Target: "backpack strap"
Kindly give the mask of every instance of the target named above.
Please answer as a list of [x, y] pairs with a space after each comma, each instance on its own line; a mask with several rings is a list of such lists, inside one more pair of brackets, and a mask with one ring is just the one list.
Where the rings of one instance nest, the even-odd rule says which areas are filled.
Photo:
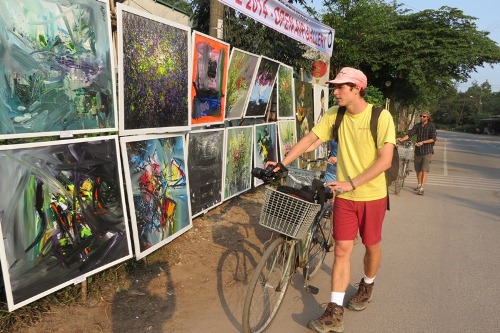
[[377, 144], [377, 134], [378, 120], [381, 113], [383, 109], [383, 107], [379, 106], [373, 106], [372, 109], [372, 113], [370, 123], [370, 128], [373, 139], [374, 140], [376, 149], [378, 149]]
[[333, 130], [333, 137], [336, 142], [338, 142], [338, 130], [341, 122], [344, 116], [346, 111], [346, 107], [344, 106], [340, 106], [338, 109], [337, 115], [336, 117], [335, 124]]

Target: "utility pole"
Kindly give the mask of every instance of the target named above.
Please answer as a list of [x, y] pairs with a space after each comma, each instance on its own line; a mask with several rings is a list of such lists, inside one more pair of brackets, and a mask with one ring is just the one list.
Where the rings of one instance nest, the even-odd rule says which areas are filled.
[[222, 40], [224, 39], [223, 32], [223, 22], [224, 5], [217, 0], [210, 0], [210, 10], [209, 31], [209, 35], [218, 39]]

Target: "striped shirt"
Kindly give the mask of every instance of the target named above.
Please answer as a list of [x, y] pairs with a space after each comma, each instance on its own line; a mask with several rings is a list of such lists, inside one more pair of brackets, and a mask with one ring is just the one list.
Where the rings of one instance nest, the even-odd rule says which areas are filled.
[[434, 141], [433, 143], [425, 143], [419, 147], [415, 146], [415, 155], [421, 155], [434, 154], [433, 146], [435, 141], [437, 136], [436, 129], [433, 123], [427, 123], [425, 126], [421, 123], [417, 123], [414, 127], [407, 132], [407, 136], [411, 137], [415, 135], [417, 136], [417, 142], [421, 142], [429, 139], [433, 139]]

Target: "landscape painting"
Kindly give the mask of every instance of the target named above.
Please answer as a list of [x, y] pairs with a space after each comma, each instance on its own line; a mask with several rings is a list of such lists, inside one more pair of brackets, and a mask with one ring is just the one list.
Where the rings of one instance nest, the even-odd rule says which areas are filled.
[[117, 2], [118, 65], [119, 93], [120, 111], [119, 126], [121, 135], [156, 133], [171, 131], [182, 131], [190, 129], [189, 101], [190, 97], [190, 28], [124, 5]]
[[245, 114], [245, 117], [251, 118], [264, 117], [268, 108], [276, 79], [279, 63], [269, 58], [262, 56], [252, 87]]
[[203, 213], [221, 203], [223, 198], [223, 172], [225, 160], [224, 151], [224, 128], [213, 129], [194, 131], [189, 132], [187, 136], [188, 140], [188, 168], [192, 218]]
[[[265, 123], [263, 124], [258, 124], [254, 126], [254, 167], [263, 168], [266, 162], [271, 161], [278, 161], [278, 147], [277, 138], [276, 123]], [[262, 180], [254, 177], [254, 186], [258, 186], [264, 183]]]
[[0, 1], [0, 88], [0, 139], [42, 136], [55, 136], [68, 137], [74, 134], [117, 131], [117, 110], [115, 94], [114, 63], [111, 50], [112, 46], [110, 17], [108, 1], [88, 0], [83, 5], [81, 0], [50, 1], [30, 0]]
[[132, 250], [129, 233], [117, 136], [104, 136], [99, 138], [89, 138], [0, 146], [0, 221], [1, 225], [0, 258], [9, 312], [71, 284], [83, 281], [87, 277], [132, 257]]
[[186, 154], [184, 135], [158, 135], [154, 136], [139, 135], [137, 136], [121, 137], [121, 147], [125, 162], [124, 168], [135, 249], [137, 261], [181, 235], [192, 227], [189, 200], [189, 189], [187, 181]]
[[226, 128], [225, 145], [225, 151], [226, 161], [224, 169], [224, 200], [226, 200], [250, 189], [252, 184], [252, 179], [251, 172], [252, 166], [253, 130], [253, 126], [239, 126]]
[[277, 103], [277, 119], [291, 119], [295, 117], [294, 111], [295, 109], [294, 103], [295, 103], [293, 71], [293, 67], [282, 64], [281, 63], [278, 70], [277, 83], [277, 92], [278, 96]]
[[235, 48], [232, 48], [228, 72], [226, 116], [225, 114], [225, 120], [240, 119], [242, 118], [247, 105], [250, 91], [260, 60], [260, 56]]
[[[279, 156], [279, 160], [281, 161], [285, 158], [288, 153], [297, 142], [296, 129], [296, 122], [294, 118], [290, 120], [281, 120], [277, 122], [278, 132]], [[298, 166], [297, 160], [296, 160], [290, 165], [296, 167]]]
[[191, 111], [191, 124], [194, 126], [199, 125], [218, 124], [224, 122], [226, 98], [227, 78], [227, 71], [229, 59], [229, 44], [223, 42], [215, 38], [208, 36], [194, 30], [193, 35], [193, 62], [192, 66], [193, 70], [192, 79], [191, 98], [192, 102]]

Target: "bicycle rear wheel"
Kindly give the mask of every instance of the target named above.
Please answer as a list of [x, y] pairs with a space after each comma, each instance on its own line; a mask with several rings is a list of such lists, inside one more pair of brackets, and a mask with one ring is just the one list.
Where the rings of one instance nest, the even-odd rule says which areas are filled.
[[395, 194], [399, 194], [403, 186], [405, 174], [404, 165], [405, 167], [405, 162], [402, 160], [401, 159], [399, 164], [400, 164], [398, 173], [397, 178], [395, 181]]
[[327, 217], [323, 216], [318, 223], [313, 223], [311, 232], [312, 238], [309, 245], [308, 256], [308, 261], [304, 269], [308, 272], [303, 275], [309, 279], [317, 273], [323, 262], [327, 253], [332, 245], [332, 238], [333, 228], [331, 212]]
[[287, 242], [285, 238], [281, 237], [274, 240], [266, 250], [263, 255], [256, 268], [248, 287], [243, 310], [243, 317], [242, 324], [244, 333], [256, 333], [265, 331], [274, 318], [283, 300], [290, 282], [292, 274], [295, 270], [290, 268], [296, 264], [296, 259], [294, 256], [294, 242]]

